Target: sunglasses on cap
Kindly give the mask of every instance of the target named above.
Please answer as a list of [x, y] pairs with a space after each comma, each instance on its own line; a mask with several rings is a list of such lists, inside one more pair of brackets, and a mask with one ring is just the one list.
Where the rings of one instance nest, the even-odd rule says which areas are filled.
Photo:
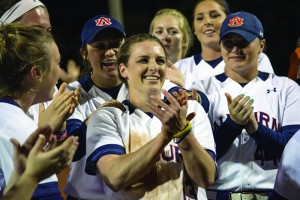
[[247, 40], [243, 39], [237, 39], [239, 40], [229, 38], [225, 38], [221, 40], [221, 41], [224, 46], [225, 47], [231, 49], [235, 47], [239, 48], [241, 49], [246, 47], [250, 44]]

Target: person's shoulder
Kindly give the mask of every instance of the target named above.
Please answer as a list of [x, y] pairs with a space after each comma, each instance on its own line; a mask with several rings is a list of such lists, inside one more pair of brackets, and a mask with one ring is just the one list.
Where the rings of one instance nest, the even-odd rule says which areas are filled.
[[191, 57], [188, 57], [181, 59], [174, 63], [174, 65], [178, 67], [179, 66], [183, 65], [190, 62], [194, 61], [194, 56], [189, 56]]
[[298, 86], [296, 85], [300, 86], [296, 83], [296, 81], [289, 78], [285, 76], [281, 76], [273, 74], [270, 74], [270, 77], [268, 78], [272, 79], [273, 82], [276, 82], [281, 83], [287, 86]]
[[95, 112], [94, 114], [101, 118], [115, 118], [115, 116], [123, 116], [124, 113], [128, 111], [128, 106], [125, 106], [123, 103], [113, 99], [112, 100], [104, 102]]

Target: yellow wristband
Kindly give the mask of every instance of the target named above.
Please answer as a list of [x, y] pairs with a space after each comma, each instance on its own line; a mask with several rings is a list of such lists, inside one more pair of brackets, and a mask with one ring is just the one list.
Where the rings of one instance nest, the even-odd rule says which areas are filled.
[[192, 125], [190, 121], [186, 120], [187, 125], [186, 125], [184, 129], [180, 131], [173, 135], [174, 138], [178, 138], [190, 131], [192, 127]]

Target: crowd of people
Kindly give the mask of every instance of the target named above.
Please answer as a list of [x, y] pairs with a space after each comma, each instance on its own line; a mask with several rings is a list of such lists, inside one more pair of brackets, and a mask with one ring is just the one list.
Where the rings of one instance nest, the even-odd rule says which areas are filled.
[[[294, 80], [298, 78], [296, 69], [291, 69], [290, 78], [276, 75], [269, 59], [264, 52], [266, 42], [262, 22], [253, 14], [245, 11], [231, 12], [226, 0], [198, 0], [194, 5], [192, 27], [180, 11], [170, 8], [160, 10], [154, 15], [149, 27], [149, 32], [128, 36], [120, 23], [111, 16], [100, 14], [89, 19], [82, 26], [80, 50], [83, 68], [70, 61], [67, 67], [71, 72], [60, 71], [61, 58], [57, 42], [51, 32], [50, 16], [44, 4], [38, 0], [2, 0], [0, 4], [0, 109], [0, 197], [5, 200], [18, 199], [61, 200], [65, 194], [67, 200], [136, 199], [191, 199], [228, 200], [243, 199], [278, 200], [299, 198], [300, 181], [297, 150], [300, 146], [300, 119], [296, 113], [300, 112], [300, 87]], [[194, 33], [201, 47], [198, 54], [186, 58], [193, 41]], [[299, 67], [298, 45], [292, 55], [294, 66]], [[56, 176], [63, 169], [67, 169], [68, 175]], [[58, 87], [59, 79], [65, 81]], [[63, 191], [58, 185], [63, 182]]]

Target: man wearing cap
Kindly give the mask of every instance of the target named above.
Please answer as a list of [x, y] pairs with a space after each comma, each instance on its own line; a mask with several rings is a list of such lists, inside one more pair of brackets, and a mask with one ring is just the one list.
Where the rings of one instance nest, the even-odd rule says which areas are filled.
[[122, 102], [126, 97], [128, 92], [125, 86], [120, 79], [118, 75], [118, 69], [115, 63], [117, 59], [116, 55], [120, 47], [124, 42], [126, 36], [123, 27], [118, 21], [107, 15], [98, 15], [87, 21], [84, 26], [81, 35], [82, 46], [80, 51], [86, 68], [89, 73], [77, 81], [69, 84], [68, 88], [74, 91], [77, 87], [81, 87], [81, 100], [73, 115], [67, 121], [68, 134], [79, 136], [79, 146], [73, 160], [65, 191], [68, 195], [68, 200], [77, 199], [104, 199], [104, 186], [100, 176], [91, 176], [85, 173], [86, 153], [86, 131], [89, 118], [98, 107], [105, 102], [114, 99]]
[[247, 12], [237, 12], [229, 15], [222, 24], [220, 32], [220, 41], [222, 57], [225, 63], [225, 72], [197, 83], [193, 87], [204, 92], [208, 95], [211, 105], [210, 109], [208, 113], [213, 129], [217, 152], [218, 178], [209, 191], [215, 191], [209, 194], [216, 194], [212, 199], [240, 199], [259, 199], [261, 200], [268, 199], [273, 189], [279, 161], [285, 146], [289, 140], [300, 127], [300, 118], [294, 115], [300, 112], [300, 88], [295, 82], [285, 77], [279, 77], [274, 74], [258, 71], [258, 56], [263, 50], [265, 46], [264, 31], [261, 23], [257, 17]]

